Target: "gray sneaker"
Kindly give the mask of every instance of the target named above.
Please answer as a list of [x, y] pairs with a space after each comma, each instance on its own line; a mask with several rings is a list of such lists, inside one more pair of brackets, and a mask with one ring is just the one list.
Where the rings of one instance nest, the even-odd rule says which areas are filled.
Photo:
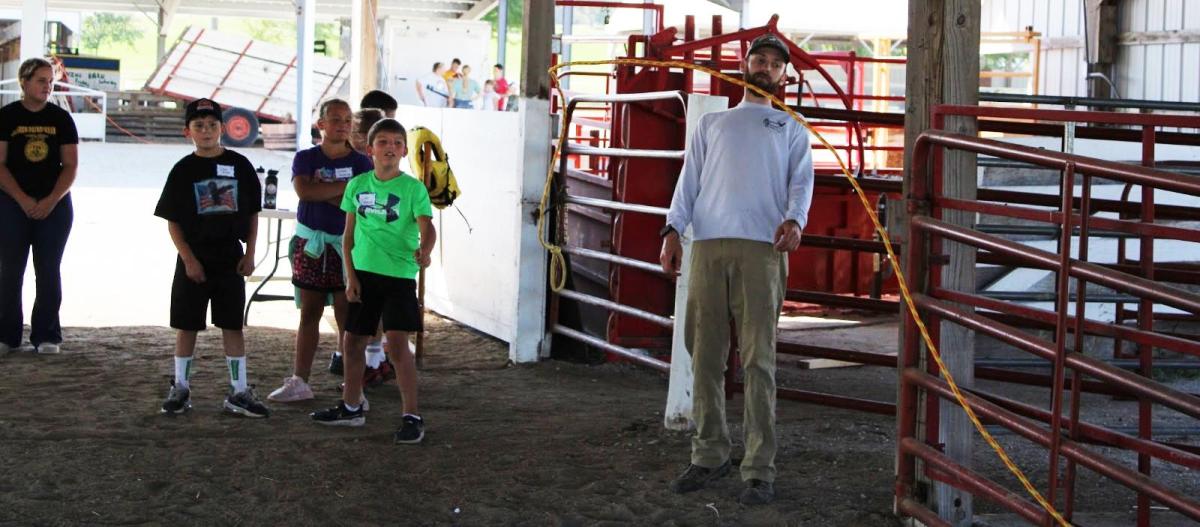
[[731, 467], [731, 462], [727, 459], [724, 463], [717, 467], [711, 468], [702, 467], [691, 463], [686, 470], [670, 484], [670, 489], [677, 494], [681, 494], [691, 492], [702, 489], [710, 481], [722, 477], [730, 471]]
[[746, 481], [746, 486], [739, 497], [739, 503], [746, 505], [762, 505], [774, 501], [775, 493], [772, 482], [756, 479], [750, 479]]
[[245, 391], [227, 396], [223, 404], [223, 409], [228, 413], [253, 418], [265, 418], [270, 416], [270, 409], [262, 403], [261, 403], [256, 394], [253, 387], [248, 387]]
[[190, 389], [176, 385], [173, 380], [167, 397], [161, 407], [161, 413], [166, 414], [175, 415], [184, 413], [191, 409], [190, 394]]
[[44, 343], [37, 345], [35, 349], [38, 354], [57, 354], [61, 353], [60, 345], [56, 343]]

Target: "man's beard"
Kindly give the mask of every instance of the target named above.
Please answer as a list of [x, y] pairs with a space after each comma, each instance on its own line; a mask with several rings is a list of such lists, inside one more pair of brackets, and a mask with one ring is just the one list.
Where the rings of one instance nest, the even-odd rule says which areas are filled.
[[779, 86], [779, 82], [771, 82], [769, 74], [763, 72], [759, 72], [749, 75], [746, 79], [750, 84], [770, 94], [775, 94], [777, 91]]

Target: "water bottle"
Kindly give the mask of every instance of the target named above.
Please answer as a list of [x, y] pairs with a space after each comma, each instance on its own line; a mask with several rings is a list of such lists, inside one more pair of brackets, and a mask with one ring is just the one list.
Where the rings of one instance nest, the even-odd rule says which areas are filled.
[[278, 183], [277, 178], [278, 170], [272, 169], [267, 171], [267, 175], [265, 179], [264, 192], [264, 200], [263, 207], [266, 209], [276, 209], [276, 203], [277, 187]]

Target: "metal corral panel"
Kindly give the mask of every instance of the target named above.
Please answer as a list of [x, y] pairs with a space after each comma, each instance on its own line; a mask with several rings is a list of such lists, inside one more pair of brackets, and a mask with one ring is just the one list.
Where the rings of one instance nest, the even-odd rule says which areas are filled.
[[[1122, 98], [1190, 102], [1200, 102], [1200, 0], [1123, 0], [1119, 5], [1118, 30], [1120, 34], [1116, 72], [1113, 79]], [[1086, 96], [1086, 55], [1084, 39], [1083, 0], [982, 0], [982, 32], [1016, 32], [1030, 26], [1042, 35], [1042, 56], [1039, 93], [1049, 95]]]
[[[292, 121], [297, 101], [295, 57], [297, 50], [192, 26], [186, 30], [148, 81], [145, 89], [153, 92], [185, 99], [210, 98], [224, 106], [248, 109], [265, 118], [283, 121]], [[349, 75], [345, 61], [317, 55], [313, 60], [313, 80], [308, 86], [314, 101], [336, 94]]]

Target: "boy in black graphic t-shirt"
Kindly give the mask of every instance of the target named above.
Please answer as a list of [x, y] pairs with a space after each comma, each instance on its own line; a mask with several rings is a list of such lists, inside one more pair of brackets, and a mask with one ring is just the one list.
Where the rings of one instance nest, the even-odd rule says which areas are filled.
[[261, 209], [261, 187], [251, 163], [242, 155], [224, 148], [219, 143], [223, 125], [221, 107], [209, 99], [199, 99], [187, 105], [185, 113], [185, 135], [194, 142], [196, 150], [176, 163], [170, 173], [154, 214], [167, 220], [171, 238], [179, 253], [171, 293], [170, 325], [177, 330], [175, 354], [175, 379], [161, 410], [169, 414], [185, 413], [191, 407], [189, 379], [197, 332], [206, 328], [205, 316], [210, 301], [212, 306], [212, 323], [221, 329], [230, 377], [231, 393], [224, 401], [224, 411], [249, 417], [268, 417], [269, 411], [247, 384], [241, 309], [245, 302], [245, 277], [252, 271], [257, 229], [257, 214]]

